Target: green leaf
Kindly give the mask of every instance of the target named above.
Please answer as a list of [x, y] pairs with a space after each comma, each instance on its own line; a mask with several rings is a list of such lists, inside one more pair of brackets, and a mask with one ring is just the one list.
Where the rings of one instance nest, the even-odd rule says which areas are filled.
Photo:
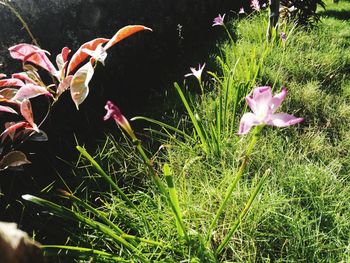
[[175, 215], [176, 223], [178, 232], [180, 236], [184, 236], [184, 229], [182, 221], [182, 215], [181, 213], [179, 204], [176, 190], [173, 178], [170, 167], [166, 162], [163, 167], [163, 170], [165, 178], [167, 183], [169, 193], [170, 203], [171, 201], [173, 207], [173, 211]]

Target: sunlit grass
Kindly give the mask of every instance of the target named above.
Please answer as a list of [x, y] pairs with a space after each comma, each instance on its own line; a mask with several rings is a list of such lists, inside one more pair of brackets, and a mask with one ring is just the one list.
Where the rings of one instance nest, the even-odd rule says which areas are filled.
[[[103, 179], [84, 158], [78, 165], [85, 179], [73, 192], [98, 210], [112, 223], [127, 230], [127, 234], [151, 240], [153, 245], [143, 241], [134, 243], [132, 237], [125, 238], [136, 247], [135, 253], [126, 252], [121, 245], [100, 229], [82, 226], [82, 233], [72, 237], [78, 246], [92, 245], [97, 262], [102, 262], [128, 256], [136, 261], [140, 260], [137, 253], [154, 261], [171, 262], [350, 262], [350, 211], [349, 207], [350, 185], [350, 160], [349, 156], [350, 136], [350, 90], [349, 79], [350, 53], [349, 47], [350, 21], [324, 16], [320, 25], [309, 32], [294, 28], [290, 25], [281, 25], [280, 30], [287, 32], [287, 41], [284, 45], [277, 35], [273, 43], [266, 43], [265, 37], [267, 22], [265, 13], [235, 23], [234, 28], [238, 41], [223, 44], [220, 57], [213, 56], [218, 66], [217, 72], [206, 73], [212, 78], [205, 86], [205, 95], [188, 94], [190, 88], [180, 87], [187, 97], [186, 102], [193, 112], [193, 117], [184, 114], [176, 128], [157, 123], [144, 133], [161, 147], [153, 154], [149, 154], [154, 169], [161, 175], [164, 163], [168, 163], [172, 173], [183, 221], [188, 231], [188, 240], [179, 238], [172, 210], [168, 207], [147, 173], [148, 167], [135, 152], [135, 143], [125, 138], [113, 139], [109, 136], [101, 146], [94, 158], [126, 194], [137, 209], [131, 209], [122, 197], [103, 183]], [[251, 155], [247, 168], [221, 215], [207, 245], [205, 238], [208, 228], [225, 196], [226, 190], [233, 181], [250, 138], [237, 136], [238, 122], [245, 110], [244, 97], [255, 85], [270, 85], [278, 92], [282, 86], [288, 87], [289, 93], [282, 110], [305, 118], [305, 122], [298, 126], [283, 129], [265, 128]], [[218, 256], [212, 253], [222, 242], [264, 174], [268, 174], [267, 179], [246, 217], [242, 221], [228, 244]], [[98, 221], [102, 220], [93, 211], [74, 204], [72, 210]], [[350, 13], [350, 3], [342, 2], [337, 6], [329, 2], [328, 10], [343, 10]], [[91, 251], [81, 249], [81, 256], [94, 257]], [[220, 148], [210, 148], [214, 137]], [[206, 129], [207, 134], [200, 138], [199, 133]], [[194, 118], [202, 122], [196, 128]], [[145, 224], [142, 218], [146, 218], [149, 225]], [[154, 246], [154, 242], [162, 243]]]

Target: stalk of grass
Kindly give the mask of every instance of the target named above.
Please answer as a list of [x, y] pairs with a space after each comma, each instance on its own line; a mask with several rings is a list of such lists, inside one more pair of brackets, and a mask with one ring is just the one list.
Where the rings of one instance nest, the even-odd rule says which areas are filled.
[[181, 227], [181, 231], [179, 233], [181, 237], [182, 233], [184, 235], [186, 239], [188, 238], [186, 230], [181, 217], [181, 212], [180, 214], [179, 209], [176, 208], [176, 203], [174, 203], [172, 198], [171, 198], [170, 194], [165, 188], [162, 182], [154, 168], [152, 163], [143, 149], [143, 148], [140, 142], [138, 140], [137, 149], [143, 159], [144, 162], [147, 166], [152, 178], [153, 178], [160, 191], [166, 198], [167, 202], [171, 209], [175, 217], [176, 221], [179, 225]]
[[44, 250], [43, 251], [45, 256], [55, 256], [63, 254], [66, 256], [77, 256], [80, 258], [89, 258], [93, 257], [95, 259], [100, 259], [98, 258], [104, 259], [111, 260], [115, 262], [130, 262], [130, 261], [103, 251], [82, 247], [71, 246], [59, 245], [43, 245], [39, 247]]
[[249, 210], [258, 193], [261, 191], [262, 187], [266, 180], [270, 172], [270, 170], [266, 170], [266, 171], [263, 176], [259, 183], [253, 191], [249, 199], [244, 208], [241, 212], [228, 233], [222, 242], [218, 247], [215, 252], [216, 255], [220, 254], [228, 243], [239, 226], [245, 217]]
[[126, 201], [129, 206], [133, 208], [137, 211], [138, 210], [137, 208], [128, 197], [121, 189], [101, 167], [94, 159], [85, 149], [80, 146], [76, 146], [76, 148], [80, 153], [82, 155], [87, 159], [96, 170], [112, 188], [116, 191], [117, 191], [120, 196]]
[[260, 132], [263, 127], [261, 124], [260, 126], [256, 126], [253, 131], [252, 134], [251, 140], [246, 150], [245, 155], [237, 173], [234, 180], [233, 181], [228, 188], [226, 195], [218, 210], [217, 211], [215, 216], [209, 227], [206, 238], [207, 242], [208, 243], [209, 243], [212, 232], [212, 231], [216, 225], [219, 218], [228, 201], [232, 194], [232, 193], [241, 177], [242, 177], [244, 171], [250, 156], [256, 143], [258, 139], [258, 136]]
[[140, 116], [136, 116], [131, 119], [131, 121], [138, 120], [144, 120], [151, 123], [158, 125], [164, 129], [168, 129], [176, 133], [181, 135], [185, 138], [191, 141], [193, 141], [193, 138], [182, 130], [181, 130], [177, 128], [160, 121], [156, 120], [155, 120], [151, 118]]
[[76, 146], [77, 150], [87, 159], [96, 170], [104, 179], [114, 190], [118, 192], [118, 193], [129, 206], [135, 210], [137, 214], [141, 217], [144, 223], [149, 230], [152, 229], [152, 228], [147, 219], [143, 214], [133, 203], [117, 184], [113, 181], [101, 167], [85, 149], [80, 146]]
[[134, 253], [135, 256], [143, 262], [150, 262], [142, 254], [138, 249], [111, 229], [107, 226], [99, 222], [95, 221], [90, 218], [83, 215], [77, 212], [70, 210], [63, 206], [61, 206], [47, 200], [27, 194], [22, 196], [23, 199], [44, 207], [51, 210], [55, 214], [60, 217], [66, 218], [74, 221], [79, 222], [101, 232], [112, 239], [119, 244], [125, 247], [129, 250]]
[[207, 140], [204, 134], [200, 123], [195, 116], [189, 105], [189, 104], [182, 91], [180, 87], [177, 83], [174, 83], [174, 87], [175, 87], [188, 113], [192, 123], [194, 126], [195, 130], [197, 134], [200, 139], [202, 145], [203, 151], [207, 154], [209, 153], [208, 144]]
[[32, 41], [36, 46], [40, 47], [37, 41], [31, 31], [28, 25], [19, 12], [11, 5], [9, 0], [1, 0], [0, 3], [1, 4], [9, 8], [10, 10], [17, 18], [21, 23], [24, 29], [25, 29], [32, 40]]

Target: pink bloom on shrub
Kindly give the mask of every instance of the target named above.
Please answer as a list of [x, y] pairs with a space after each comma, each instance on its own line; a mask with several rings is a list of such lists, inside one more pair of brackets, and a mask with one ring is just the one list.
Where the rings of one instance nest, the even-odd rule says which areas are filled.
[[239, 14], [244, 14], [245, 12], [244, 8], [242, 6], [239, 11]]
[[262, 87], [257, 87], [246, 97], [246, 101], [252, 111], [243, 115], [240, 122], [239, 130], [238, 134], [241, 135], [247, 134], [253, 126], [262, 125], [269, 125], [279, 127], [284, 127], [296, 124], [302, 122], [304, 118], [297, 118], [292, 115], [284, 113], [274, 113], [281, 104], [285, 98], [287, 94], [287, 89], [283, 87], [282, 91], [274, 96], [272, 96], [272, 92], [271, 87], [264, 86]]
[[252, 10], [260, 11], [260, 5], [259, 0], [252, 0], [251, 3], [251, 7], [254, 9]]
[[103, 119], [106, 121], [107, 120], [111, 118], [123, 129], [125, 130], [132, 139], [136, 139], [136, 138], [132, 129], [128, 121], [121, 112], [119, 108], [112, 102], [111, 101], [107, 101], [105, 108], [107, 111], [107, 112]]
[[220, 13], [218, 16], [214, 18], [213, 25], [211, 26], [222, 26], [224, 25], [224, 21], [225, 15], [224, 13], [221, 17]]
[[192, 67], [190, 68], [191, 72], [191, 73], [186, 74], [185, 77], [194, 76], [198, 79], [199, 82], [201, 82], [201, 76], [204, 68], [206, 64], [204, 63], [202, 67], [201, 64], [199, 64], [198, 69], [197, 71], [197, 69]]

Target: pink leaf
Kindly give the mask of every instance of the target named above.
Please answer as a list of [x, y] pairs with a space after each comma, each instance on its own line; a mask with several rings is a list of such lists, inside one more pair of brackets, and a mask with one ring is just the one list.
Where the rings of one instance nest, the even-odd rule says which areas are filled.
[[25, 85], [26, 84], [19, 79], [15, 78], [10, 78], [8, 79], [4, 79], [0, 80], [0, 87], [18, 86], [20, 87]]
[[25, 81], [25, 83], [37, 84], [33, 79], [28, 76], [26, 72], [22, 72], [20, 73], [16, 73], [12, 74], [12, 78], [15, 78], [20, 80]]
[[4, 141], [8, 136], [13, 140], [16, 130], [24, 127], [28, 127], [28, 123], [24, 121], [20, 121], [22, 122], [13, 123], [15, 122], [5, 123], [5, 127], [6, 129], [1, 133], [0, 137], [2, 138], [2, 142], [4, 142]]
[[78, 109], [79, 109], [79, 105], [85, 100], [89, 92], [89, 88], [88, 85], [93, 75], [94, 71], [94, 69], [90, 61], [87, 63], [76, 72], [72, 78], [70, 85], [71, 96], [77, 108]]
[[102, 43], [98, 45], [95, 50], [91, 50], [86, 48], [82, 49], [82, 51], [90, 56], [95, 60], [100, 61], [104, 66], [104, 62], [107, 56], [107, 54], [106, 50], [102, 47]]
[[84, 51], [83, 53], [83, 49], [95, 50], [99, 44], [108, 42], [109, 40], [110, 39], [102, 38], [97, 38], [95, 39], [90, 41], [83, 44], [72, 57], [68, 66], [67, 73], [68, 74], [69, 74], [81, 63], [87, 58], [88, 58], [88, 53], [87, 55]]
[[20, 166], [26, 164], [30, 164], [31, 162], [29, 161], [24, 153], [19, 151], [12, 151], [3, 157], [0, 162], [0, 170], [4, 170], [10, 167], [15, 167]]
[[74, 76], [70, 75], [68, 76], [64, 79], [64, 80], [60, 82], [58, 87], [57, 90], [57, 97], [58, 97], [65, 91], [70, 87], [72, 78]]
[[52, 96], [50, 92], [44, 87], [37, 85], [30, 84], [26, 84], [18, 90], [17, 94], [15, 96], [12, 100], [15, 101], [21, 101], [25, 99], [28, 99], [36, 97], [42, 95]]
[[153, 31], [149, 28], [141, 25], [129, 25], [120, 29], [108, 42], [105, 46], [104, 49], [106, 50], [122, 40], [140, 31], [147, 30]]
[[71, 50], [67, 47], [64, 47], [61, 52], [61, 53], [56, 56], [56, 63], [58, 67], [59, 70], [61, 71], [65, 68], [68, 56]]
[[64, 47], [61, 52], [62, 58], [63, 58], [63, 62], [66, 62], [68, 58], [68, 56], [71, 51], [68, 47]]
[[18, 114], [15, 110], [10, 107], [6, 106], [4, 106], [0, 105], [0, 112], [6, 112], [16, 114]]
[[47, 57], [45, 53], [46, 51], [42, 50], [36, 46], [28, 44], [23, 43], [11, 47], [9, 48], [10, 54], [12, 58], [21, 60], [24, 62], [28, 61], [37, 65], [38, 65], [49, 72], [53, 75], [55, 75], [57, 71], [51, 62]]
[[28, 99], [24, 99], [21, 104], [20, 110], [22, 115], [31, 126], [36, 132], [39, 132], [37, 125], [34, 122], [33, 114], [32, 109], [32, 107], [30, 102]]

